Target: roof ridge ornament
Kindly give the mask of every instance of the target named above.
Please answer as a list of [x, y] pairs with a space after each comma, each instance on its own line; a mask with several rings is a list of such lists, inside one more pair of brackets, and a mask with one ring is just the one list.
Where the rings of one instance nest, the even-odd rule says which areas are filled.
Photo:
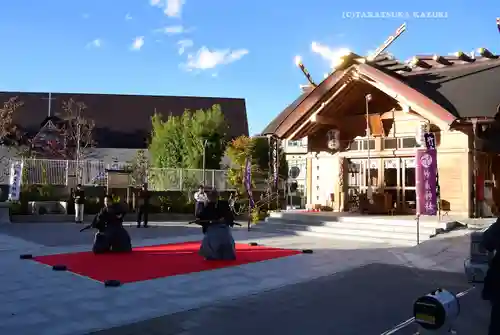
[[407, 27], [406, 22], [399, 26], [398, 28], [394, 34], [395, 35], [390, 35], [383, 44], [378, 47], [373, 54], [367, 57], [368, 61], [372, 61], [383, 52], [400, 36], [405, 32]]
[[317, 84], [313, 81], [312, 77], [307, 69], [304, 65], [300, 56], [296, 56], [295, 58], [295, 62], [296, 66], [298, 66], [309, 82], [313, 87], [317, 87]]
[[467, 62], [472, 62], [475, 60], [468, 55], [461, 51], [459, 51], [455, 53], [455, 56], [460, 60]]
[[492, 59], [496, 59], [500, 56], [497, 55], [494, 55], [492, 52], [485, 48], [479, 48], [477, 51], [481, 56], [487, 58]]

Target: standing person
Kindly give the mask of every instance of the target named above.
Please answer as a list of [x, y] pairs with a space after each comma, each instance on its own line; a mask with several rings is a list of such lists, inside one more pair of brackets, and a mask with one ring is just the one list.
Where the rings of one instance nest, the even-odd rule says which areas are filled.
[[490, 262], [489, 267], [484, 282], [482, 296], [484, 300], [488, 300], [491, 304], [490, 322], [488, 335], [500, 335], [500, 252], [500, 219], [496, 219], [498, 220], [490, 226], [483, 234], [483, 238], [482, 245], [487, 251], [495, 253]]
[[75, 211], [75, 221], [78, 225], [78, 223], [83, 223], [84, 209], [85, 198], [85, 194], [81, 184], [78, 184], [74, 193]]
[[148, 189], [148, 185], [145, 183], [142, 187], [139, 193], [138, 199], [139, 201], [139, 206], [137, 220], [137, 228], [141, 228], [141, 224], [142, 216], [144, 219], [144, 228], [148, 228], [148, 217], [149, 211], [150, 193]]
[[202, 212], [205, 205], [208, 201], [208, 198], [205, 192], [204, 187], [203, 185], [200, 185], [197, 192], [194, 194], [195, 206], [195, 217], [196, 217]]

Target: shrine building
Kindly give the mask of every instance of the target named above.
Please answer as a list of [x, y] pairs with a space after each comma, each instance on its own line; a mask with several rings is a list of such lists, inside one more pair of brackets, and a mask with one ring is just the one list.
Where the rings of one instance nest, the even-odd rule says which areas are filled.
[[[476, 217], [492, 216], [492, 203], [499, 207], [500, 200], [492, 186], [495, 182], [500, 186], [500, 96], [497, 91], [500, 86], [500, 57], [481, 47], [478, 57], [460, 52], [453, 56], [427, 55], [416, 56], [409, 62], [401, 62], [385, 53], [371, 60], [352, 53], [346, 55], [340, 65], [318, 85], [306, 87], [301, 95], [275, 118], [261, 134], [275, 136], [284, 141], [286, 147], [299, 142], [304, 152], [297, 151], [297, 163], [305, 167], [303, 192], [308, 208], [328, 207], [339, 212], [363, 209], [364, 213], [391, 214], [415, 214], [419, 199], [416, 193], [416, 151], [424, 147], [424, 134], [434, 133], [436, 145], [439, 188], [438, 206], [442, 215]], [[370, 201], [365, 201], [369, 192]]]

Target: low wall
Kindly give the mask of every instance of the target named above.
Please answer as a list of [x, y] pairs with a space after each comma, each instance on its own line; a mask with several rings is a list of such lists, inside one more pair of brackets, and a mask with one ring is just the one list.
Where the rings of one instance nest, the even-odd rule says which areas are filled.
[[[74, 215], [60, 214], [48, 214], [44, 215], [12, 215], [11, 222], [16, 223], [70, 223], [75, 221]], [[194, 215], [188, 214], [163, 213], [161, 214], [149, 214], [148, 221], [151, 222], [173, 222], [186, 223], [194, 219]], [[125, 217], [125, 222], [132, 222], [136, 221], [136, 213], [128, 213]], [[90, 223], [94, 219], [95, 215], [84, 215], [84, 222]], [[246, 220], [247, 216], [241, 216], [236, 219], [239, 220]]]

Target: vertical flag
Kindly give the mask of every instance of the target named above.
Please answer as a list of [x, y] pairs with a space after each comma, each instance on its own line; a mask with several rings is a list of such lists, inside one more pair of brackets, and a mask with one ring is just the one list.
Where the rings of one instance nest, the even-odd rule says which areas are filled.
[[255, 204], [252, 193], [251, 171], [251, 158], [247, 158], [246, 161], [245, 168], [244, 183], [249, 199], [250, 204], [250, 208], [254, 208]]
[[279, 140], [276, 138], [274, 138], [273, 149], [273, 180], [275, 191], [278, 191], [279, 187]]
[[11, 201], [19, 201], [20, 196], [22, 179], [23, 167], [23, 161], [16, 161], [12, 163], [11, 164], [10, 178], [9, 187], [9, 192], [8, 199]]
[[500, 18], [497, 18], [496, 21], [497, 28], [499, 31], [500, 33]]

